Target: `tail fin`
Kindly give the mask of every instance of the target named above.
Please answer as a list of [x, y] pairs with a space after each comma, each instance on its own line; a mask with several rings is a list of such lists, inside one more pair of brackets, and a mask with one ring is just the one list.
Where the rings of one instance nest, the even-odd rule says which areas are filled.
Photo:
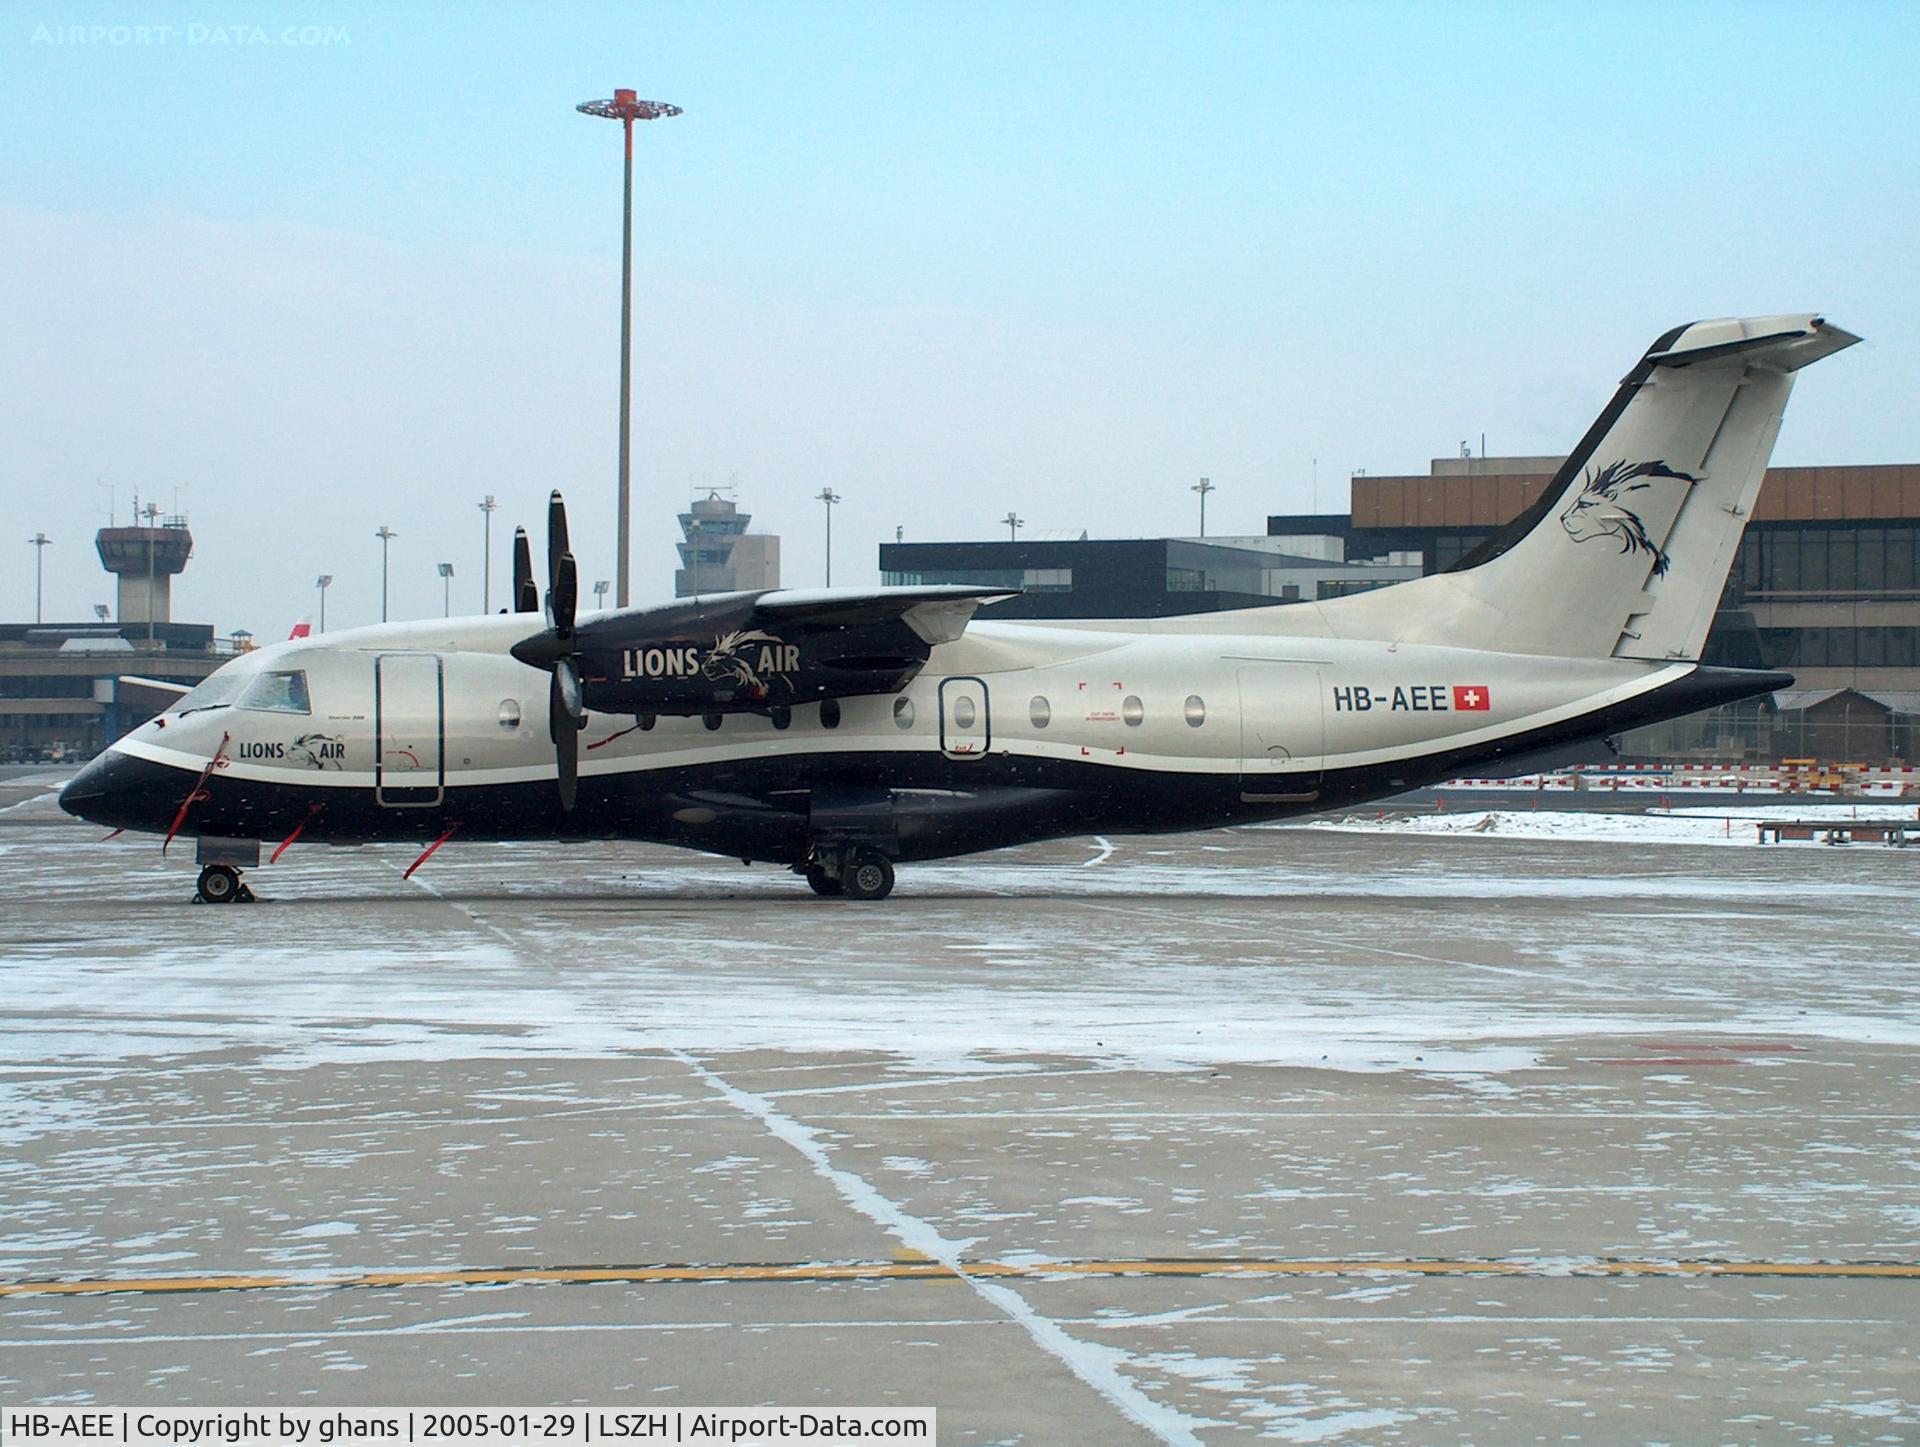
[[1697, 661], [1755, 501], [1797, 370], [1860, 340], [1812, 315], [1702, 322], [1668, 332], [1648, 351], [1536, 502], [1513, 523], [1446, 573], [1347, 601], [1383, 610], [1391, 603], [1407, 611], [1387, 630], [1399, 639], [1514, 652]]

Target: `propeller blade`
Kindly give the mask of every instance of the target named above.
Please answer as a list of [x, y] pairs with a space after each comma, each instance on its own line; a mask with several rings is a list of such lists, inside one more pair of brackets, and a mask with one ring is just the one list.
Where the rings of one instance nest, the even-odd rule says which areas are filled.
[[550, 494], [548, 528], [548, 585], [551, 590], [557, 588], [561, 569], [561, 559], [571, 553], [565, 506], [561, 494], [556, 490]]
[[549, 599], [549, 610], [552, 615], [551, 624], [562, 639], [570, 639], [573, 633], [578, 597], [578, 581], [575, 561], [571, 553], [559, 556], [553, 590]]
[[533, 612], [539, 609], [538, 593], [532, 574], [530, 543], [525, 528], [517, 526], [514, 537], [513, 566], [514, 611], [519, 612]]
[[550, 683], [550, 730], [556, 750], [559, 794], [563, 810], [573, 810], [577, 791], [579, 740], [579, 730], [575, 720], [568, 715], [559, 670], [557, 669]]

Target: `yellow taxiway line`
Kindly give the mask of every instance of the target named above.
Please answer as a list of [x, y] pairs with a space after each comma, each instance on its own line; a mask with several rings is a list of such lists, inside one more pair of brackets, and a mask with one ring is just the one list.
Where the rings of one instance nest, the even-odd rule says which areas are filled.
[[528, 1284], [655, 1284], [874, 1281], [957, 1281], [965, 1277], [988, 1279], [1236, 1277], [1240, 1278], [1381, 1276], [1388, 1275], [1542, 1278], [1795, 1278], [1920, 1280], [1920, 1263], [1729, 1260], [1645, 1260], [1600, 1258], [1544, 1261], [1521, 1259], [1200, 1259], [1071, 1260], [1036, 1262], [962, 1262], [956, 1269], [938, 1261], [767, 1263], [394, 1270], [284, 1275], [280, 1274], [144, 1276], [0, 1281], [0, 1297], [30, 1295], [158, 1294], [281, 1289], [315, 1290]]

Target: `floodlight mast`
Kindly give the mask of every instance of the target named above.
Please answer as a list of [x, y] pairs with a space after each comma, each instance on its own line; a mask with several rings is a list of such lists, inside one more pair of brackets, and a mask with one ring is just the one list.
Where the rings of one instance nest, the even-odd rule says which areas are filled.
[[625, 154], [622, 241], [623, 245], [620, 363], [620, 398], [618, 463], [617, 547], [616, 551], [617, 607], [629, 606], [630, 582], [629, 532], [630, 526], [630, 427], [633, 122], [669, 118], [683, 114], [678, 106], [638, 99], [635, 90], [617, 88], [612, 99], [580, 103], [575, 109], [584, 114], [623, 121]]

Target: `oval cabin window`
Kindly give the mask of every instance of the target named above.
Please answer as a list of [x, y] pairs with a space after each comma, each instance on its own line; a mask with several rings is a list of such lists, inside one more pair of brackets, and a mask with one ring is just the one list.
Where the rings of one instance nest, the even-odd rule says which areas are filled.
[[1190, 695], [1185, 699], [1184, 716], [1188, 726], [1198, 728], [1205, 722], [1206, 712], [1204, 701], [1199, 695]]
[[517, 700], [509, 698], [502, 701], [499, 707], [497, 716], [499, 725], [502, 730], [510, 732], [517, 730], [520, 725], [522, 717], [520, 704]]
[[962, 695], [953, 702], [953, 719], [956, 727], [963, 730], [972, 728], [976, 722], [977, 712], [973, 700]]
[[1050, 722], [1051, 711], [1049, 701], [1042, 696], [1035, 696], [1030, 703], [1030, 721], [1035, 729], [1045, 729]]
[[841, 721], [841, 707], [838, 700], [829, 698], [821, 703], [820, 710], [820, 721], [822, 728], [833, 729], [838, 727]]
[[1144, 706], [1139, 696], [1128, 696], [1123, 700], [1121, 714], [1123, 721], [1128, 727], [1139, 727], [1144, 719]]
[[910, 699], [902, 697], [896, 699], [893, 705], [893, 713], [896, 726], [903, 730], [910, 729], [914, 720], [914, 705]]

